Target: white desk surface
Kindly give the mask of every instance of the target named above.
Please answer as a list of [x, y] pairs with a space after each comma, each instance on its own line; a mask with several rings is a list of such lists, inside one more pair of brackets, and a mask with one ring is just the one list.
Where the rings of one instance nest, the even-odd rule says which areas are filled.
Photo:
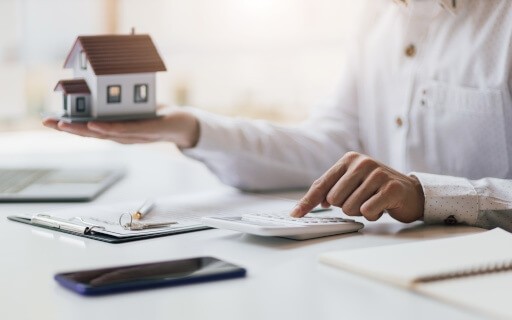
[[[18, 213], [36, 213], [42, 209], [78, 206], [84, 204], [0, 204], [0, 269], [0, 319], [85, 319], [295, 319], [483, 319], [480, 315], [397, 288], [322, 265], [317, 262], [317, 254], [327, 251], [376, 246], [428, 239], [478, 231], [478, 229], [465, 227], [426, 227], [419, 223], [407, 225], [388, 219], [369, 224], [359, 233], [299, 242], [277, 238], [263, 238], [222, 230], [209, 230], [122, 244], [110, 244], [42, 229], [9, 221], [4, 217]], [[97, 199], [95, 203], [117, 202], [155, 196], [205, 191], [224, 187], [200, 164], [186, 159], [168, 145], [137, 146], [125, 146], [73, 137], [58, 133], [40, 132], [0, 135], [0, 165], [98, 165], [105, 164], [127, 166], [128, 174], [123, 180]], [[206, 255], [212, 255], [246, 267], [248, 271], [247, 278], [90, 298], [77, 295], [58, 286], [52, 277], [57, 272], [108, 266], [148, 262]]]

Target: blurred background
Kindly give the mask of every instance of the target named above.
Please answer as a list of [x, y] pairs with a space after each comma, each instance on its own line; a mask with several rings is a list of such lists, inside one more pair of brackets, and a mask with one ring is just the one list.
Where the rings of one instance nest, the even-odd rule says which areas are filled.
[[57, 111], [61, 108], [61, 94], [52, 92], [57, 80], [71, 77], [71, 71], [62, 69], [65, 58], [77, 35], [114, 34], [129, 33], [132, 27], [139, 33], [147, 33], [151, 35], [166, 64], [168, 72], [158, 74], [157, 99], [159, 103], [176, 106], [193, 106], [224, 114], [267, 119], [278, 122], [294, 122], [305, 118], [310, 109], [321, 103], [333, 90], [340, 72], [347, 41], [351, 33], [357, 0], [163, 0], [0, 0], [0, 131], [31, 130], [42, 128], [40, 121], [42, 112]]

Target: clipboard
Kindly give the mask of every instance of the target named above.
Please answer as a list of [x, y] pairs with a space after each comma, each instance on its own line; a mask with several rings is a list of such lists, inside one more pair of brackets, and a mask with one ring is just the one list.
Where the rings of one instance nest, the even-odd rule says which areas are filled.
[[295, 206], [295, 201], [267, 195], [246, 193], [235, 190], [220, 191], [181, 195], [174, 195], [157, 199], [154, 203], [152, 210], [144, 215], [144, 225], [158, 225], [158, 227], [146, 229], [127, 229], [125, 224], [120, 220], [127, 214], [131, 217], [135, 208], [140, 208], [140, 201], [135, 202], [79, 206], [75, 207], [43, 212], [33, 215], [12, 215], [7, 217], [9, 220], [47, 229], [109, 243], [122, 243], [209, 229], [212, 229], [202, 223], [202, 218], [208, 216], [235, 216], [253, 212], [267, 212], [272, 213], [284, 211], [288, 212]]
[[185, 229], [173, 230], [171, 229], [160, 233], [135, 235], [128, 237], [117, 237], [106, 234], [103, 234], [90, 229], [87, 231], [79, 232], [79, 229], [74, 230], [70, 228], [62, 228], [62, 226], [52, 226], [47, 224], [35, 223], [29, 217], [13, 216], [8, 216], [7, 219], [13, 221], [47, 229], [61, 232], [82, 237], [100, 241], [115, 244], [123, 243], [154, 238], [191, 232], [209, 229], [212, 228], [205, 226], [198, 226]]

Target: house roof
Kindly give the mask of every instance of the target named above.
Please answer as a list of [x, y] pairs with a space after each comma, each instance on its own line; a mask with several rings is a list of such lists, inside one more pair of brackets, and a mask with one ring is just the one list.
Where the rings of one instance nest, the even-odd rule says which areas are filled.
[[166, 71], [166, 68], [150, 36], [148, 35], [137, 34], [135, 35], [108, 35], [86, 36], [79, 36], [75, 42], [65, 62], [64, 68], [72, 67], [72, 63], [82, 49], [84, 51], [91, 66], [96, 75], [139, 73]]
[[62, 91], [66, 94], [77, 94], [81, 93], [86, 94], [90, 94], [90, 91], [88, 86], [85, 80], [83, 79], [73, 79], [71, 80], [60, 80], [57, 84], [54, 90], [55, 91]]

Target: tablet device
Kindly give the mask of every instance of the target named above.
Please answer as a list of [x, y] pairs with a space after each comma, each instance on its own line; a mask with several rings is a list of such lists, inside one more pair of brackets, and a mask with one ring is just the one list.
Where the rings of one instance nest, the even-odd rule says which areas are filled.
[[0, 202], [58, 202], [89, 201], [95, 198], [110, 186], [119, 180], [124, 176], [124, 169], [120, 168], [103, 168], [83, 167], [67, 168], [45, 167], [25, 167], [21, 168], [8, 167], [0, 168]]

